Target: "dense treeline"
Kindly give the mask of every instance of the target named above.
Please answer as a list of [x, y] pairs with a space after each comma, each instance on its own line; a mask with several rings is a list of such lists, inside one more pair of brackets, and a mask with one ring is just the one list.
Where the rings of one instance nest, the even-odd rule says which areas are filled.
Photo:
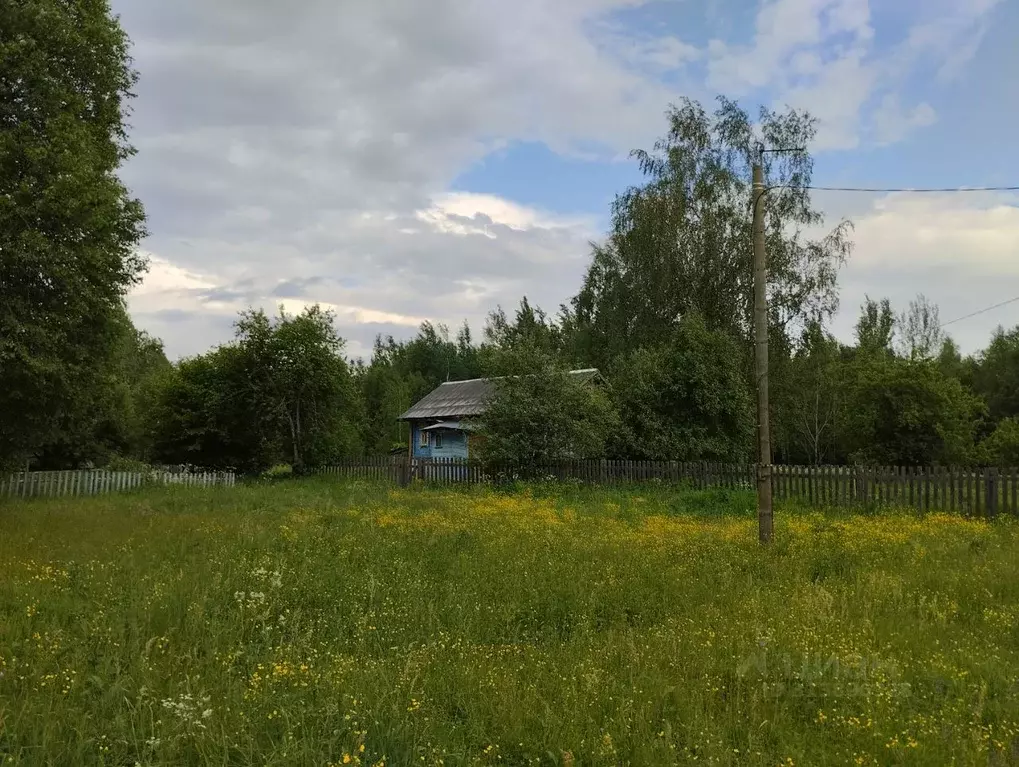
[[[282, 462], [300, 468], [405, 449], [409, 433], [396, 417], [442, 381], [498, 375], [499, 395], [481, 424], [489, 457], [503, 461], [574, 457], [734, 461], [753, 458], [755, 422], [750, 328], [751, 297], [750, 174], [756, 143], [810, 147], [816, 124], [805, 112], [762, 110], [756, 120], [724, 97], [712, 113], [687, 99], [669, 111], [667, 133], [652, 150], [634, 152], [645, 180], [615, 198], [609, 234], [593, 248], [590, 265], [575, 296], [552, 316], [523, 298], [514, 313], [495, 308], [477, 340], [465, 323], [456, 334], [427, 322], [411, 340], [378, 337], [369, 360], [349, 360], [330, 314], [314, 306], [295, 316], [251, 310], [238, 316], [235, 340], [205, 354], [170, 364], [159, 342], [132, 327], [123, 299], [144, 269], [137, 247], [145, 233], [142, 205], [118, 182], [117, 169], [133, 151], [125, 138], [124, 115], [135, 76], [128, 63], [127, 40], [104, 0], [80, 3], [34, 0], [0, 9], [0, 468], [65, 468], [130, 460], [258, 471]], [[1019, 463], [1019, 329], [997, 332], [983, 352], [965, 358], [941, 329], [936, 307], [921, 296], [897, 316], [888, 301], [865, 301], [852, 343], [839, 342], [826, 329], [838, 305], [837, 272], [851, 251], [851, 223], [839, 221], [824, 237], [810, 238], [825, 222], [808, 195], [813, 163], [807, 152], [766, 155], [766, 179], [775, 190], [764, 203], [770, 267], [772, 392], [775, 459], [791, 463]], [[562, 372], [597, 366], [604, 381], [582, 385]]]

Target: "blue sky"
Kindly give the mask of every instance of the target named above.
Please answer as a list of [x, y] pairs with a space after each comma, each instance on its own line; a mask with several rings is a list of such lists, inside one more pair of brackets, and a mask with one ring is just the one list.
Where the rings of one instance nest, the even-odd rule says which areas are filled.
[[[138, 324], [163, 338], [172, 357], [197, 353], [228, 339], [237, 310], [283, 302], [291, 310], [318, 301], [333, 308], [353, 354], [364, 352], [377, 332], [408, 336], [423, 319], [455, 326], [467, 318], [477, 330], [495, 305], [512, 306], [524, 295], [552, 310], [576, 291], [589, 255], [588, 241], [605, 235], [612, 198], [639, 177], [628, 151], [650, 146], [665, 129], [667, 105], [685, 95], [707, 103], [721, 92], [754, 111], [758, 105], [806, 108], [821, 120], [815, 156], [815, 184], [839, 186], [971, 186], [1019, 184], [1019, 154], [1014, 137], [1019, 100], [1019, 1], [734, 0], [516, 0], [441, 0], [418, 6], [395, 0], [361, 3], [204, 0], [113, 0], [130, 36], [140, 77], [132, 122], [137, 153], [124, 177], [145, 203], [150, 216], [152, 269], [129, 303]], [[900, 310], [920, 291], [940, 306], [944, 321], [1019, 294], [1019, 197], [1013, 194], [911, 195], [817, 193], [816, 201], [833, 223], [846, 216], [856, 223], [856, 251], [841, 275], [843, 308], [831, 326], [847, 340], [863, 295], [889, 297]], [[983, 346], [995, 324], [1019, 324], [1019, 303], [950, 327], [968, 352]]]

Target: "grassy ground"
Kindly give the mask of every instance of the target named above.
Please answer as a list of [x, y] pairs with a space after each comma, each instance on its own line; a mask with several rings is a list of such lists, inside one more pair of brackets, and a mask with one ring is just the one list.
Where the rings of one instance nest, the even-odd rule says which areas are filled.
[[166, 490], [96, 499], [32, 502], [0, 507], [0, 758], [2, 764], [459, 765], [487, 764], [640, 765], [1019, 764], [1019, 524], [1003, 521], [992, 525], [948, 517], [821, 515], [779, 508], [774, 548], [759, 550], [750, 495], [637, 489], [633, 492], [581, 490], [494, 492], [392, 491], [369, 485], [306, 481], [215, 491]]

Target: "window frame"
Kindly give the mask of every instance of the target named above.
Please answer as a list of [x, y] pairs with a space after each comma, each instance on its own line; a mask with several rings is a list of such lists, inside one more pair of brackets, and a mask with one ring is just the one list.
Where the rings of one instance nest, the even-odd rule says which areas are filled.
[[443, 443], [441, 431], [438, 430], [434, 432], [434, 442], [433, 447], [436, 449], [442, 449], [443, 446], [442, 441]]
[[419, 434], [418, 447], [423, 448], [428, 447], [430, 443], [429, 432], [424, 429], [422, 426], [419, 430]]

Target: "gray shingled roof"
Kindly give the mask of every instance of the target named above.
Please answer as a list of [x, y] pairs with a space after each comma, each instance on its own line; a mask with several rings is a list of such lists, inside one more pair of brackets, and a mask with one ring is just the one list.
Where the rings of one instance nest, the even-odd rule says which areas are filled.
[[[398, 420], [410, 420], [477, 416], [482, 414], [495, 390], [494, 384], [495, 378], [480, 378], [461, 381], [447, 382], [442, 384], [401, 415]], [[596, 379], [600, 374], [596, 368], [570, 371], [570, 375], [584, 382]]]

